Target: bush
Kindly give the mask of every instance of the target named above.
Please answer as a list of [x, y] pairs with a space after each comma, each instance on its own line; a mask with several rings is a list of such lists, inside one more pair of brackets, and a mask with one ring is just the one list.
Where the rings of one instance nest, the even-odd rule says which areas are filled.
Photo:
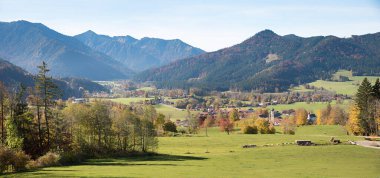
[[8, 167], [12, 165], [13, 171], [21, 171], [26, 169], [26, 166], [27, 164], [30, 160], [30, 156], [25, 154], [23, 151], [15, 151], [9, 148], [5, 147], [0, 147], [0, 173], [2, 173], [10, 168]]
[[182, 134], [182, 135], [187, 133], [187, 130], [184, 128], [182, 127], [178, 129], [178, 132]]
[[6, 147], [2, 146], [0, 148], [0, 173], [2, 173], [7, 170], [9, 165], [11, 164], [12, 160], [12, 159], [14, 156], [14, 152], [10, 149]]
[[164, 122], [163, 129], [165, 132], [177, 132], [176, 126], [173, 122], [169, 121], [165, 123]]
[[82, 153], [78, 152], [71, 151], [69, 152], [65, 152], [61, 154], [59, 161], [60, 164], [65, 165], [76, 164], [82, 162], [85, 158], [85, 157]]
[[30, 156], [26, 154], [22, 151], [16, 151], [14, 154], [14, 156], [12, 162], [13, 167], [15, 171], [22, 171], [27, 169], [26, 166], [30, 160]]
[[31, 161], [28, 165], [28, 168], [32, 169], [35, 168], [47, 167], [51, 166], [55, 166], [60, 165], [60, 155], [56, 153], [50, 152], [49, 152], [44, 155], [40, 157], [36, 160], [35, 161]]
[[273, 124], [270, 124], [269, 127], [268, 134], [275, 134], [276, 132], [276, 130]]
[[245, 126], [243, 130], [243, 133], [246, 134], [257, 134], [258, 132], [258, 130], [256, 126]]
[[258, 129], [258, 130], [261, 134], [265, 134], [269, 133], [269, 121], [268, 121], [265, 119], [258, 119], [255, 121], [255, 125]]
[[294, 122], [290, 119], [289, 118], [287, 119], [283, 119], [283, 121], [281, 125], [281, 126], [283, 133], [283, 134], [287, 134], [294, 135], [295, 133], [296, 126]]

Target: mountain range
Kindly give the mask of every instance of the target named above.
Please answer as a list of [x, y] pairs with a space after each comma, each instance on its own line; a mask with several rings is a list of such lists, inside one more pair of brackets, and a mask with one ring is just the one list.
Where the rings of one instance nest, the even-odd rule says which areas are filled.
[[304, 38], [294, 35], [281, 36], [270, 30], [265, 30], [258, 33], [239, 44], [213, 52], [208, 53], [198, 48], [193, 47], [179, 40], [166, 40], [155, 38], [148, 38], [136, 39], [130, 36], [114, 36], [100, 35], [90, 31], [74, 36], [63, 35], [39, 23], [33, 23], [25, 21], [18, 21], [14, 22], [0, 22], [0, 57], [20, 67], [10, 69], [2, 67], [3, 73], [1, 77], [8, 81], [28, 81], [24, 77], [37, 72], [37, 66], [43, 61], [47, 62], [53, 76], [67, 83], [72, 83], [71, 88], [86, 84], [91, 85], [88, 80], [71, 79], [80, 78], [92, 80], [112, 80], [133, 78], [135, 81], [142, 82], [150, 81], [155, 83], [158, 88], [183, 88], [196, 87], [211, 90], [242, 90], [249, 91], [253, 90], [266, 92], [285, 91], [292, 86], [310, 82], [320, 79], [329, 79], [333, 73], [341, 69], [351, 70], [354, 75], [380, 75], [380, 33], [353, 36], [349, 38], [341, 38], [333, 36], [317, 36]]
[[40, 65], [43, 61], [47, 62], [48, 66], [53, 69], [51, 74], [56, 77], [77, 77], [95, 80], [99, 80], [122, 79], [130, 76], [134, 73], [123, 65], [108, 56], [93, 50], [79, 41], [72, 37], [61, 34], [39, 23], [32, 23], [25, 21], [9, 22], [0, 22], [0, 56], [16, 65], [21, 67], [32, 73], [37, 73], [37, 65]]
[[226, 90], [233, 89], [249, 91], [253, 90], [269, 92], [280, 91], [286, 91], [291, 86], [314, 81], [318, 79], [329, 79], [333, 73], [340, 69], [352, 70], [354, 75], [380, 75], [380, 33], [369, 34], [347, 38], [340, 38], [333, 36], [318, 36], [305, 38], [294, 35], [290, 35], [280, 36], [270, 30], [264, 30], [239, 44], [213, 52], [203, 54], [193, 57], [178, 60], [168, 65], [158, 68], [148, 70], [135, 76], [134, 79], [139, 82], [152, 81], [160, 88], [182, 88], [197, 87], [212, 90]]
[[193, 47], [179, 40], [165, 40], [154, 38], [145, 38], [138, 40], [128, 36], [111, 37], [103, 35], [98, 35], [91, 31], [75, 36], [75, 37], [64, 35], [53, 30], [40, 23], [33, 23], [26, 21], [16, 21], [14, 22], [0, 22], [0, 57], [13, 63], [34, 74], [38, 71], [36, 66], [45, 61], [51, 69], [52, 75], [59, 78], [70, 77], [83, 78], [93, 80], [106, 80], [127, 79], [134, 75], [136, 71], [157, 67], [178, 59], [192, 56], [203, 53], [203, 50]]
[[141, 71], [152, 68], [162, 66], [179, 59], [190, 57], [205, 53], [203, 50], [191, 46], [178, 39], [172, 40], [165, 40], [157, 38], [151, 38], [145, 37], [139, 40], [129, 36], [118, 36], [112, 37], [104, 35], [99, 35], [92, 31], [87, 31], [87, 32], [74, 36], [74, 37], [93, 49], [110, 56], [130, 68], [136, 71]]

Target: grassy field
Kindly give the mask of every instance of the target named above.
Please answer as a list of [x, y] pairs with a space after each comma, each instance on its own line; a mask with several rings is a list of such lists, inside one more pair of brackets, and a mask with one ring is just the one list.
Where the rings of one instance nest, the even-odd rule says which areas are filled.
[[141, 91], [152, 91], [156, 89], [152, 87], [141, 87], [143, 88], [139, 88], [136, 90]]
[[[338, 82], [330, 81], [318, 80], [308, 84], [319, 88], [323, 87], [328, 90], [332, 91], [336, 91], [336, 93], [341, 94], [354, 95], [357, 91], [359, 85], [363, 80], [363, 79], [367, 77], [369, 81], [373, 84], [379, 76], [352, 76], [352, 74], [350, 71], [342, 70], [334, 74], [333, 78], [337, 78], [337, 76], [344, 76], [349, 77], [350, 81], [344, 82]], [[306, 89], [302, 86], [298, 86], [294, 88], [293, 87], [293, 91], [305, 92], [306, 91], [313, 91], [309, 89]]]
[[[160, 105], [154, 105], [154, 106], [157, 111], [158, 112], [163, 114], [168, 117], [170, 117], [173, 121], [178, 119], [183, 120], [187, 116], [187, 112], [186, 110], [178, 109], [168, 105], [158, 104]], [[114, 99], [111, 99], [111, 102], [112, 101], [124, 104], [129, 104], [132, 102], [137, 102], [151, 99], [153, 98], [118, 98]], [[194, 114], [198, 113], [195, 111], [190, 112], [193, 114]]]
[[[185, 119], [188, 114], [186, 110], [176, 108], [168, 105], [160, 104], [154, 106], [157, 111], [158, 112], [163, 114], [168, 117], [170, 116], [171, 120], [173, 120], [173, 121], [178, 119], [181, 120]], [[191, 111], [191, 114], [196, 114], [199, 112], [195, 111]]]
[[132, 97], [130, 98], [121, 98], [109, 99], [112, 101], [124, 104], [128, 104], [127, 105], [133, 102], [138, 102], [147, 100], [154, 99], [152, 98], [136, 97]]
[[[303, 108], [307, 110], [307, 111], [311, 111], [315, 113], [316, 110], [325, 108], [326, 107], [328, 103], [324, 102], [316, 102], [307, 104], [306, 102], [295, 102], [297, 103], [287, 104], [283, 104], [273, 105], [267, 106], [268, 109], [272, 109], [272, 108], [278, 111], [293, 109]], [[330, 103], [332, 107], [333, 106], [337, 105], [341, 107], [342, 108], [346, 108], [349, 106], [350, 102], [350, 100], [344, 100], [343, 103], [338, 103], [335, 101], [333, 101]], [[242, 107], [238, 109], [246, 110], [252, 107]], [[256, 109], [254, 106], [253, 109]]]
[[[298, 128], [295, 135], [284, 135], [280, 134], [270, 135], [246, 135], [235, 132], [230, 135], [219, 132], [217, 128], [209, 129], [209, 136], [205, 138], [203, 130], [197, 136], [189, 137], [167, 137], [159, 138], [159, 147], [158, 151], [161, 155], [150, 157], [138, 157], [130, 158], [89, 160], [82, 165], [45, 168], [38, 171], [9, 175], [15, 177], [182, 177], [288, 177], [355, 177], [378, 178], [380, 174], [380, 150], [352, 145], [333, 145], [302, 147], [294, 145], [278, 146], [277, 144], [288, 142], [293, 142], [298, 139], [308, 139], [318, 143], [326, 143], [333, 136], [343, 141], [361, 139], [357, 137], [347, 136], [343, 128], [339, 126], [307, 126]], [[240, 148], [246, 144], [257, 144], [257, 148]], [[274, 146], [264, 147], [263, 144], [274, 144]]]

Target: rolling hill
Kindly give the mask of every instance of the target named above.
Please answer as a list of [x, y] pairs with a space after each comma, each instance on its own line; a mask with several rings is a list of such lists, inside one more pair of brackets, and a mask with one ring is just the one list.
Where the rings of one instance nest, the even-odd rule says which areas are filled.
[[104, 54], [91, 49], [75, 38], [61, 34], [39, 23], [33, 23], [25, 21], [17, 21], [15, 22], [0, 22], [0, 55], [14, 64], [23, 68], [32, 73], [36, 73], [37, 67], [35, 67], [45, 61], [52, 70], [52, 75], [56, 77], [73, 77], [84, 78], [94, 80], [101, 80], [124, 79], [129, 77], [134, 73], [129, 69], [119, 62]]
[[[104, 87], [98, 84], [85, 79], [67, 78], [61, 79], [54, 79], [55, 84], [56, 84], [61, 92], [63, 100], [71, 97], [82, 97], [83, 93], [82, 89], [87, 90], [91, 92], [98, 92], [103, 91], [107, 92], [109, 90]], [[18, 85], [22, 84], [27, 87], [34, 87], [34, 79], [32, 75], [21, 68], [16, 66], [9, 62], [0, 58], [0, 80], [6, 87], [11, 88], [17, 87]]]
[[332, 74], [341, 69], [352, 70], [354, 75], [380, 75], [380, 33], [370, 34], [358, 36], [353, 36], [349, 38], [340, 38], [333, 36], [318, 36], [305, 38], [294, 35], [290, 35], [280, 36], [270, 30], [265, 30], [256, 34], [252, 37], [238, 44], [231, 47], [189, 58], [176, 61], [168, 65], [158, 68], [148, 70], [137, 75], [134, 79], [141, 82], [148, 81], [153, 81], [159, 88], [182, 88], [197, 87], [212, 90], [226, 90], [233, 89], [249, 91], [253, 90], [270, 92], [287, 90], [291, 86], [314, 81], [318, 79], [323, 79], [330, 78]]
[[99, 35], [92, 31], [88, 31], [75, 36], [75, 38], [81, 41], [88, 46], [93, 49], [108, 55], [132, 69], [136, 71], [140, 71], [164, 65], [179, 59], [195, 56], [204, 53], [204, 51], [198, 48], [193, 47], [177, 39], [173, 40], [166, 40], [155, 38], [148, 38], [146, 37], [139, 40], [129, 36], [118, 36], [112, 37], [104, 35]]

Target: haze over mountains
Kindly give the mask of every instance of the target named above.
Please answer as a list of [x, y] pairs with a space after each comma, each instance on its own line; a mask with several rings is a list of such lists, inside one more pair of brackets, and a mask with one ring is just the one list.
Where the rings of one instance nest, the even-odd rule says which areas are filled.
[[231, 47], [189, 58], [179, 60], [168, 65], [155, 69], [151, 69], [134, 77], [138, 81], [154, 81], [158, 87], [169, 88], [178, 88], [198, 87], [213, 90], [226, 90], [230, 89], [249, 90], [256, 90], [269, 92], [286, 90], [292, 85], [296, 85], [313, 81], [319, 79], [328, 79], [335, 72], [340, 69], [352, 70], [355, 75], [380, 75], [380, 33], [370, 34], [358, 36], [354, 36], [350, 38], [340, 38], [333, 36], [320, 36], [304, 38], [293, 35], [280, 36], [269, 30], [264, 30], [241, 43]]
[[129, 36], [118, 36], [112, 37], [104, 35], [99, 35], [92, 31], [87, 31], [74, 37], [93, 49], [108, 55], [132, 69], [136, 71], [140, 71], [164, 65], [179, 59], [190, 57], [205, 53], [203, 50], [191, 46], [178, 39], [172, 40], [166, 40], [155, 38], [151, 38], [145, 37], [139, 40]]
[[42, 61], [46, 61], [51, 70], [51, 74], [55, 77], [73, 77], [84, 78], [94, 80], [105, 80], [128, 79], [138, 71], [163, 65], [183, 57], [187, 57], [203, 53], [203, 51], [186, 44], [179, 40], [165, 40], [150, 38], [144, 38], [139, 40], [129, 37], [112, 37], [97, 35], [90, 31], [75, 37], [67, 36], [59, 33], [39, 23], [33, 23], [25, 21], [18, 21], [14, 22], [0, 22], [0, 56], [16, 65], [21, 67], [32, 73], [36, 73], [37, 67]]
[[[66, 99], [69, 97], [82, 97], [83, 93], [83, 89], [88, 91], [91, 92], [97, 91], [98, 92], [103, 91], [107, 92], [109, 90], [104, 87], [96, 83], [84, 79], [66, 78], [60, 79], [54, 79], [54, 83], [59, 87], [61, 98]], [[34, 87], [34, 76], [29, 73], [20, 67], [16, 66], [9, 62], [0, 58], [0, 81], [6, 86], [10, 88], [18, 87], [21, 82], [24, 87]]]
[[16, 65], [21, 67], [32, 73], [37, 71], [37, 65], [40, 65], [42, 61], [46, 61], [51, 69], [51, 74], [56, 77], [75, 77], [86, 78], [94, 80], [98, 80], [121, 79], [129, 77], [134, 72], [108, 56], [93, 50], [74, 38], [59, 33], [39, 23], [32, 23], [25, 21], [16, 21], [18, 22], [3, 23], [5, 22], [0, 23], [0, 56]]
[[[352, 70], [354, 75], [380, 75], [380, 33], [340, 38], [333, 36], [318, 36], [305, 38], [294, 35], [281, 36], [268, 29], [260, 32], [239, 44], [213, 52], [207, 53], [200, 49], [191, 46], [179, 40], [164, 40], [156, 38], [143, 38], [139, 40], [129, 36], [113, 36], [99, 35], [94, 32], [90, 31], [72, 37], [61, 34], [39, 23], [32, 23], [25, 21], [16, 22], [0, 22], [0, 57], [32, 73], [36, 73], [37, 67], [43, 61], [47, 62], [53, 76], [61, 78], [68, 77], [83, 78], [93, 80], [102, 80], [133, 79], [140, 82], [152, 81], [160, 88], [182, 88], [197, 87], [212, 90], [227, 90], [231, 89], [269, 91], [285, 91], [291, 86], [309, 82], [319, 79], [328, 79], [335, 72], [340, 69]], [[13, 77], [21, 75], [22, 71]]]

